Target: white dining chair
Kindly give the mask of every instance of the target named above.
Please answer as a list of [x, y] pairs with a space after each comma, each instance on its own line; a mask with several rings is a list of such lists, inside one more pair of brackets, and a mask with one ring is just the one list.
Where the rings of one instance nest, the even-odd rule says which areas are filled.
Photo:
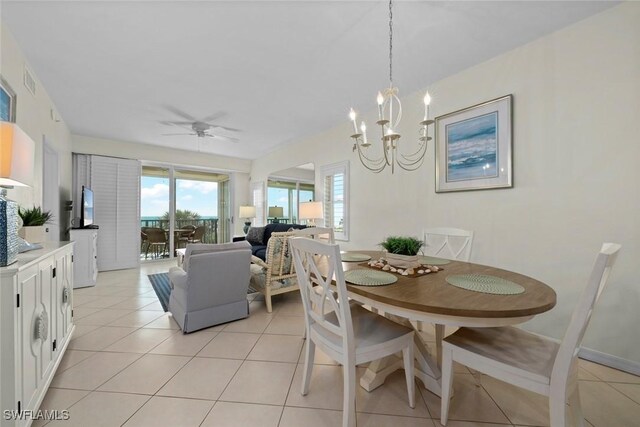
[[306, 237], [325, 242], [331, 244], [335, 243], [334, 229], [329, 227], [308, 227], [303, 229], [295, 230], [294, 231], [295, 236]]
[[551, 427], [565, 427], [567, 417], [565, 404], [568, 400], [576, 425], [583, 426], [584, 422], [580, 405], [577, 376], [578, 372], [577, 357], [580, 345], [590, 319], [593, 308], [607, 282], [608, 276], [621, 245], [612, 243], [604, 243], [597, 257], [591, 275], [574, 311], [569, 325], [561, 344], [515, 327], [483, 328], [462, 328], [443, 340], [441, 420], [442, 426], [447, 424], [453, 375], [453, 361], [457, 362], [501, 380], [542, 395], [548, 396]]
[[423, 238], [424, 242], [423, 251], [424, 255], [437, 257], [468, 262], [470, 258], [474, 235], [473, 231], [466, 230], [455, 228], [442, 227], [436, 228], [425, 229], [423, 233]]
[[[343, 403], [343, 427], [356, 426], [355, 396], [356, 390], [356, 365], [382, 358], [402, 351], [410, 407], [415, 408], [414, 356], [413, 351], [414, 334], [413, 330], [369, 311], [358, 305], [349, 303], [339, 246], [316, 241], [307, 238], [297, 237], [289, 239], [304, 308], [307, 340], [301, 394], [308, 395], [316, 345], [332, 359], [343, 365], [344, 392]], [[320, 266], [326, 267], [326, 274], [322, 275]]]
[[[456, 228], [446, 227], [432, 228], [423, 230], [423, 239], [424, 243], [422, 251], [424, 255], [468, 262], [470, 258], [474, 235], [473, 231]], [[437, 354], [441, 355], [441, 342], [444, 337], [445, 329], [443, 325], [434, 324], [436, 339]], [[424, 330], [422, 322], [418, 322], [417, 326], [420, 331]], [[439, 356], [437, 360], [442, 360]], [[475, 378], [479, 381], [479, 377]]]

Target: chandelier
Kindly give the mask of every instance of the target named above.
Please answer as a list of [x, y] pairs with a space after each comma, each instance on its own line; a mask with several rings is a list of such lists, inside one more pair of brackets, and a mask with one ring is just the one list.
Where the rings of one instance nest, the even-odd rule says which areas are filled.
[[376, 124], [381, 128], [382, 157], [372, 158], [366, 154], [371, 144], [367, 137], [367, 127], [363, 120], [358, 128], [356, 113], [352, 107], [349, 113], [349, 117], [353, 124], [354, 132], [351, 136], [354, 140], [353, 152], [357, 150], [361, 163], [368, 169], [375, 173], [379, 173], [389, 166], [393, 175], [396, 165], [407, 171], [414, 171], [422, 165], [426, 153], [427, 142], [433, 138], [428, 136], [428, 129], [435, 121], [428, 119], [431, 98], [428, 92], [424, 95], [424, 119], [419, 123], [418, 136], [418, 149], [405, 154], [400, 152], [400, 136], [398, 129], [402, 116], [402, 106], [398, 94], [398, 88], [393, 86], [393, 58], [392, 54], [393, 48], [393, 8], [392, 0], [389, 0], [389, 87], [377, 93], [378, 117]]

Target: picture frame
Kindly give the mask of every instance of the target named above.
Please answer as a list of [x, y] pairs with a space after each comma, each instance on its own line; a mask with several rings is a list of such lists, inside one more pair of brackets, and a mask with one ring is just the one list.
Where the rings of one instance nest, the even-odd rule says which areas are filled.
[[505, 188], [513, 188], [513, 153], [512, 114], [513, 96], [510, 94], [505, 96], [440, 116], [435, 118], [435, 129], [436, 193]]
[[16, 122], [16, 95], [7, 82], [0, 75], [0, 121], [12, 122]]

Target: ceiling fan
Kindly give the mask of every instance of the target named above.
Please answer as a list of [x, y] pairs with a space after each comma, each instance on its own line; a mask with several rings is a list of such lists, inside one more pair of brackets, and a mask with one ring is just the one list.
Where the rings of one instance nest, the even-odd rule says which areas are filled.
[[190, 133], [170, 133], [162, 134], [162, 136], [196, 136], [200, 138], [204, 138], [206, 137], [213, 138], [230, 141], [235, 143], [239, 142], [239, 139], [234, 137], [226, 136], [213, 133], [218, 126], [213, 126], [207, 123], [201, 122], [194, 122], [190, 124], [192, 132]]
[[169, 126], [178, 126], [192, 131], [188, 133], [170, 133], [162, 134], [162, 136], [196, 136], [199, 138], [214, 138], [237, 143], [240, 139], [224, 134], [220, 134], [216, 132], [221, 129], [224, 133], [233, 132], [240, 132], [240, 129], [224, 126], [210, 122], [224, 116], [225, 112], [220, 112], [202, 119], [198, 120], [191, 116], [174, 107], [166, 106], [166, 109], [188, 121], [160, 121], [160, 123]]

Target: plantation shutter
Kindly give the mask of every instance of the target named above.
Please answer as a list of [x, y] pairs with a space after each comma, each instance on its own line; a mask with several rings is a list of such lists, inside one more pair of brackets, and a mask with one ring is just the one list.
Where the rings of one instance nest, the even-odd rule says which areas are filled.
[[100, 156], [91, 156], [91, 183], [94, 194], [94, 224], [99, 225], [97, 255], [99, 271], [133, 268], [139, 266], [140, 230], [139, 197], [140, 193], [140, 161]]
[[255, 182], [251, 184], [252, 203], [256, 210], [256, 216], [253, 222], [255, 226], [262, 226], [266, 225], [265, 199], [265, 195], [264, 182]]
[[322, 168], [323, 184], [323, 197], [324, 219], [325, 226], [333, 228], [337, 240], [348, 240], [348, 230], [349, 226], [348, 217], [348, 162], [343, 162], [326, 166]]

